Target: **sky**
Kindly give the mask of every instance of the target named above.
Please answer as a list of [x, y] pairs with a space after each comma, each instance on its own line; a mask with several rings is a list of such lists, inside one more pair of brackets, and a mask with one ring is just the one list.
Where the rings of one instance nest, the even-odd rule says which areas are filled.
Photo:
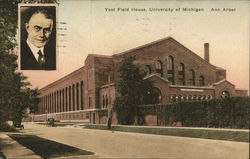
[[[49, 84], [83, 66], [86, 58], [88, 54], [112, 55], [118, 53], [149, 43], [156, 40], [170, 36], [203, 58], [204, 56], [204, 43], [210, 43], [210, 63], [216, 66], [221, 67], [227, 70], [227, 80], [236, 85], [236, 88], [245, 89], [249, 89], [249, 17], [250, 3], [247, 1], [156, 1], [144, 0], [136, 1], [130, 0], [124, 1], [106, 0], [102, 1], [98, 0], [61, 0], [58, 9], [58, 39], [57, 43], [58, 45], [58, 69], [55, 71], [22, 71], [28, 78], [32, 85], [31, 88], [41, 88]], [[183, 8], [191, 8], [199, 10], [197, 11], [184, 11]], [[149, 11], [153, 9], [158, 10], [164, 8], [166, 11]], [[125, 11], [128, 7], [129, 11]]]

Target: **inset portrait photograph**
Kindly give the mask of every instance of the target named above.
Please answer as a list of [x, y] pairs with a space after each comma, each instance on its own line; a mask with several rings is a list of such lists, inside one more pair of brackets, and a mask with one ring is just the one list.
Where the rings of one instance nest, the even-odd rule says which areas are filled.
[[20, 55], [19, 53], [20, 59], [20, 70], [56, 70], [56, 6], [47, 5], [45, 6], [33, 6], [23, 4], [19, 6], [19, 12], [20, 44]]

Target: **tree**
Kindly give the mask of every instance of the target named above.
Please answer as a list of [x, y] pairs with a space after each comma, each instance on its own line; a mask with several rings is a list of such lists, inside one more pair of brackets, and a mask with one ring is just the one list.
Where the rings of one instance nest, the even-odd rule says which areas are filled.
[[[120, 79], [116, 84], [117, 88], [118, 93], [119, 92], [120, 96], [116, 98], [115, 102], [114, 103], [114, 110], [116, 111], [117, 115], [118, 122], [121, 124], [130, 125], [134, 123], [135, 122], [135, 118], [138, 114], [138, 106], [144, 104], [153, 104], [154, 100], [153, 99], [157, 98], [156, 95], [153, 90], [154, 90], [153, 86], [151, 82], [143, 79], [144, 75], [140, 73], [139, 67], [132, 62], [136, 59], [134, 57], [128, 56], [130, 57], [125, 57], [123, 61], [122, 62], [120, 69], [119, 67]], [[152, 100], [147, 100], [147, 99], [151, 99]]]
[[24, 113], [25, 109], [29, 108], [33, 111], [37, 109], [37, 105], [39, 101], [37, 97], [38, 93], [37, 89], [32, 89], [28, 88], [29, 84], [26, 77], [21, 73], [16, 71], [17, 65], [17, 57], [16, 53], [17, 47], [16, 38], [16, 34], [18, 18], [18, 3], [23, 2], [29, 2], [36, 3], [34, 2], [43, 3], [53, 3], [58, 2], [55, 0], [5, 0], [0, 2], [0, 62], [0, 123], [6, 122], [8, 120], [17, 121], [21, 120]]

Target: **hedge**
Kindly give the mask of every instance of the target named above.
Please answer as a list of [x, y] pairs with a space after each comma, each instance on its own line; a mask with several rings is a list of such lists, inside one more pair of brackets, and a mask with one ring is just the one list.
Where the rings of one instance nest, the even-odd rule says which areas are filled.
[[231, 98], [211, 100], [195, 101], [186, 101], [166, 104], [152, 105], [144, 105], [139, 107], [139, 112], [138, 116], [143, 119], [146, 115], [157, 115], [158, 119], [165, 125], [171, 125], [176, 122], [181, 122], [182, 126], [203, 127], [231, 128], [249, 128], [250, 104], [250, 97], [231, 97]]

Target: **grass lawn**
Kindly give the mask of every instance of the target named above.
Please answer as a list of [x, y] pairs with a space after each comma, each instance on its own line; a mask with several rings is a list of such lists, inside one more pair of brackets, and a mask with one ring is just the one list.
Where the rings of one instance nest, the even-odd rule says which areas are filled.
[[39, 136], [31, 135], [11, 134], [9, 134], [10, 137], [15, 140], [19, 143], [33, 151], [35, 154], [39, 155], [43, 158], [60, 157], [71, 156], [86, 155], [90, 155], [94, 154], [94, 153], [76, 148], [74, 147], [63, 144], [53, 141], [38, 137]]
[[[153, 134], [160, 135], [175, 136], [186, 137], [201, 138], [208, 139], [225, 140], [232, 141], [245, 142], [249, 142], [249, 132], [236, 131], [216, 130], [193, 129], [170, 128], [158, 128], [132, 127], [112, 126], [112, 131], [134, 132], [137, 133]], [[106, 125], [86, 125], [85, 128], [92, 129], [108, 130]]]

